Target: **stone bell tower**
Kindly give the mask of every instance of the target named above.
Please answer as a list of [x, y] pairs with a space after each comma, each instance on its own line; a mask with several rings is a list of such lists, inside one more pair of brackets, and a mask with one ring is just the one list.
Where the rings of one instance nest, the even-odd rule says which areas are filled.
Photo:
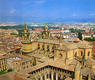
[[63, 46], [63, 42], [62, 33], [60, 33], [59, 44], [61, 48]]
[[49, 39], [50, 37], [50, 33], [48, 25], [45, 25], [44, 32], [43, 30], [42, 37], [44, 39]]
[[28, 28], [26, 24], [24, 24], [24, 28], [22, 34], [22, 39], [23, 37], [22, 44], [22, 53], [28, 53], [32, 51], [32, 46], [30, 37], [30, 33]]
[[24, 24], [24, 28], [22, 33], [23, 43], [30, 43], [31, 42], [30, 37], [30, 33], [26, 24]]

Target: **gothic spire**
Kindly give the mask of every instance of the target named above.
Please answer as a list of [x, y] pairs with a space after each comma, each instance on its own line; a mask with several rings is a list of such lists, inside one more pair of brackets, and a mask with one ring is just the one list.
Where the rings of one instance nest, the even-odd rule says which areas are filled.
[[24, 24], [24, 30], [28, 30], [28, 28], [26, 24]]

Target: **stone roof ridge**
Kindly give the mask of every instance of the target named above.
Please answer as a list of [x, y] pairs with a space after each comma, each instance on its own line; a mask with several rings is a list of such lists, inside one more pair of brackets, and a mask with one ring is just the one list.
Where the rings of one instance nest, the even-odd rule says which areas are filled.
[[81, 70], [81, 67], [79, 63], [77, 63], [75, 69], [76, 70]]
[[80, 48], [92, 48], [92, 44], [91, 46], [90, 43], [86, 41], [79, 41], [81, 42], [77, 43], [77, 46]]

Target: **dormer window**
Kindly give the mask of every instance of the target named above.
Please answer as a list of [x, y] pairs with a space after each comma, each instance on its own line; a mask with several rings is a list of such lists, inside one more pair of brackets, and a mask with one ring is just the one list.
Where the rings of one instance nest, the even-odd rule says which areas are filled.
[[90, 50], [88, 53], [88, 56], [90, 56]]
[[81, 56], [83, 56], [83, 52], [81, 50]]
[[40, 49], [40, 44], [38, 44], [38, 49]]

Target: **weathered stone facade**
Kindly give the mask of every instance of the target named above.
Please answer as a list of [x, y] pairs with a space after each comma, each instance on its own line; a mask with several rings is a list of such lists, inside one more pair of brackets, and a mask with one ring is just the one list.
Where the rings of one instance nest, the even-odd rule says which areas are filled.
[[[81, 67], [79, 68], [86, 68], [88, 67], [84, 65], [86, 64], [84, 63], [86, 63], [88, 59], [92, 59], [93, 53], [93, 47], [90, 43], [85, 41], [81, 41], [77, 43], [72, 42], [68, 42], [64, 41], [60, 38], [59, 40], [56, 40], [48, 38], [43, 38], [44, 39], [33, 40], [30, 44], [26, 43], [21, 46], [25, 48], [22, 48], [23, 53], [25, 53], [29, 56], [34, 57], [36, 58], [38, 63], [37, 65], [39, 66], [39, 64], [45, 63], [50, 60], [51, 61], [49, 62], [54, 61], [55, 64], [57, 64], [56, 61], [60, 63], [62, 63], [58, 66], [56, 68], [56, 65], [50, 66], [52, 65], [45, 65], [38, 68], [33, 71], [31, 71], [32, 69], [30, 68], [30, 71], [28, 73], [30, 74], [29, 78], [31, 78], [33, 80], [70, 80], [74, 79], [76, 80], [80, 80], [80, 76], [81, 77], [85, 74], [81, 74], [81, 69], [79, 71], [76, 69], [75, 68], [78, 62]], [[72, 65], [74, 66], [72, 67], [76, 70], [71, 71], [73, 70], [71, 68], [68, 68], [67, 71], [65, 67], [60, 68], [60, 66], [62, 66], [63, 63], [66, 67]], [[87, 78], [81, 79], [85, 80]], [[84, 76], [87, 77], [87, 76], [88, 75]], [[88, 74], [90, 75], [89, 72]], [[45, 37], [45, 33], [44, 36]], [[75, 73], [75, 77], [74, 75]]]

